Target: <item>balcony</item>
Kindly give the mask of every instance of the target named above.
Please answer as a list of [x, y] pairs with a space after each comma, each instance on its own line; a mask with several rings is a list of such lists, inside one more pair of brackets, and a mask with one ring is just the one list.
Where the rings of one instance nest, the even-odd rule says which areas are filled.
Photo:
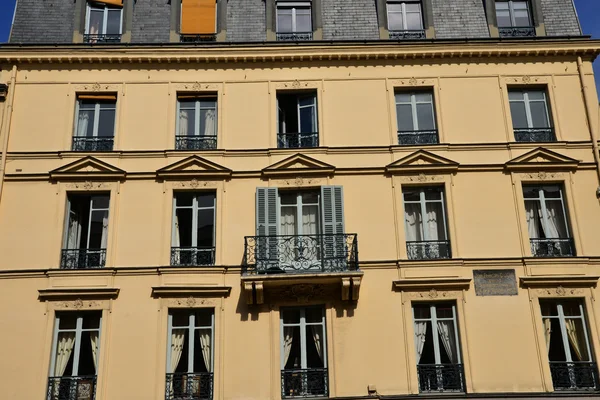
[[327, 368], [312, 368], [310, 369], [289, 369], [281, 371], [281, 378], [282, 398], [309, 397], [328, 397], [328, 377]]
[[508, 38], [529, 37], [536, 37], [535, 27], [499, 27], [498, 29], [500, 38]]
[[47, 396], [47, 400], [95, 400], [96, 378], [95, 374], [90, 376], [55, 377], [50, 377], [48, 383]]
[[413, 145], [436, 144], [439, 142], [438, 137], [438, 130], [420, 130], [418, 131], [398, 131], [398, 143], [401, 145]]
[[529, 142], [533, 143], [538, 142], [556, 142], [556, 137], [553, 128], [515, 128], [514, 131], [515, 140], [518, 142]]
[[550, 368], [553, 384], [555, 390], [582, 391], [595, 391], [599, 390], [598, 381], [598, 373], [597, 364], [593, 362], [550, 362]]
[[166, 374], [166, 383], [165, 400], [211, 400], [213, 396], [213, 373], [172, 373], [170, 374]]
[[575, 247], [573, 238], [554, 238], [550, 239], [530, 239], [532, 257], [570, 257], [575, 256]]
[[102, 44], [121, 43], [121, 34], [83, 34], [83, 42], [90, 44]]
[[421, 393], [444, 392], [452, 392], [465, 393], [464, 377], [464, 369], [462, 364], [425, 364], [423, 365], [417, 365], [417, 371], [419, 386], [419, 390]]
[[312, 132], [308, 133], [278, 133], [278, 148], [307, 148], [318, 147], [319, 143], [319, 137], [318, 132]]
[[175, 150], [209, 150], [216, 149], [217, 145], [217, 136], [207, 136], [177, 135], [175, 138]]
[[170, 260], [171, 262], [171, 266], [209, 266], [214, 265], [215, 255], [215, 247], [172, 247]]
[[389, 40], [412, 40], [425, 39], [426, 37], [425, 30], [394, 30], [389, 32]]
[[106, 262], [106, 249], [62, 249], [60, 269], [91, 269], [104, 267]]
[[313, 40], [313, 32], [278, 32], [277, 31], [276, 36], [277, 41], [309, 41]]
[[216, 33], [212, 33], [210, 34], [180, 34], [180, 42], [183, 43], [197, 43], [216, 42]]
[[85, 152], [104, 152], [113, 151], [114, 137], [73, 137], [72, 151]]
[[447, 259], [451, 258], [451, 253], [450, 242], [446, 240], [439, 241], [415, 241], [407, 242], [407, 249], [408, 259], [413, 260], [426, 260]]

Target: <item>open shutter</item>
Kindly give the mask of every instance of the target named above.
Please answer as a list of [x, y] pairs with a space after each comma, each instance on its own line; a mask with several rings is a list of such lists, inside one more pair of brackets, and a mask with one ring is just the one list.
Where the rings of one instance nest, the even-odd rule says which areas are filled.
[[216, 31], [216, 0], [182, 0], [181, 25], [180, 33], [185, 34], [214, 34]]
[[257, 237], [256, 242], [255, 256], [257, 269], [260, 271], [276, 266], [278, 261], [277, 242], [277, 238], [275, 237], [278, 233], [278, 212], [277, 208], [278, 192], [277, 188], [257, 188], [256, 195], [256, 233]]
[[341, 186], [322, 186], [321, 190], [323, 238], [324, 259], [323, 267], [327, 272], [347, 269], [347, 261], [346, 240], [344, 234], [343, 189]]

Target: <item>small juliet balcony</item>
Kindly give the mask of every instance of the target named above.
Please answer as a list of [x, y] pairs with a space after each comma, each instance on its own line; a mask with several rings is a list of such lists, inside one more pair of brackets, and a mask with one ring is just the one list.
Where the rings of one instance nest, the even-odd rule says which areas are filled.
[[309, 41], [313, 40], [313, 32], [278, 32], [277, 31], [276, 36], [277, 41]]
[[60, 269], [92, 269], [104, 267], [106, 262], [106, 249], [63, 249], [61, 255], [61, 260]]
[[546, 127], [548, 128], [515, 128], [514, 131], [515, 140], [518, 142], [528, 142], [532, 143], [541, 142], [556, 142], [556, 137], [554, 132], [554, 128]]
[[523, 27], [498, 27], [499, 35], [502, 38], [508, 38], [531, 37], [536, 37], [535, 27], [527, 26]]
[[180, 34], [180, 42], [183, 43], [197, 43], [216, 42], [217, 37], [216, 33], [212, 33], [208, 34]]
[[213, 397], [213, 373], [170, 373], [166, 375], [166, 383], [165, 400], [211, 400]]
[[571, 257], [576, 255], [574, 242], [573, 238], [547, 238], [543, 239], [530, 239], [532, 257]]
[[398, 141], [399, 145], [414, 145], [435, 144], [439, 143], [438, 137], [438, 133], [437, 128], [433, 130], [404, 131], [398, 131]]
[[419, 386], [420, 393], [451, 392], [465, 393], [464, 374], [464, 369], [463, 364], [419, 364], [417, 367], [417, 371]]
[[414, 40], [425, 39], [426, 35], [425, 30], [419, 29], [421, 30], [395, 30], [389, 31], [389, 40]]
[[411, 241], [407, 242], [407, 251], [408, 259], [413, 260], [428, 260], [447, 259], [451, 258], [450, 242], [447, 240], [437, 240], [435, 241]]
[[72, 146], [72, 151], [83, 152], [108, 152], [113, 150], [114, 141], [114, 137], [110, 136], [102, 137], [80, 137], [74, 136]]
[[91, 375], [89, 376], [72, 376], [50, 377], [48, 381], [47, 396], [47, 400], [95, 400], [96, 380], [96, 375]]
[[598, 371], [597, 364], [593, 362], [550, 362], [550, 368], [554, 389], [557, 391], [599, 391]]
[[277, 137], [278, 141], [278, 148], [311, 148], [319, 146], [319, 136], [318, 132], [311, 132], [309, 133], [278, 133]]
[[215, 262], [215, 247], [172, 247], [170, 260], [171, 266], [212, 266]]
[[217, 148], [217, 136], [205, 136], [183, 135], [177, 135], [175, 138], [175, 150], [211, 150]]
[[308, 369], [287, 369], [281, 371], [281, 378], [282, 398], [315, 397], [328, 397], [328, 377], [327, 368], [310, 368]]
[[83, 42], [89, 44], [103, 44], [120, 43], [122, 34], [83, 34]]

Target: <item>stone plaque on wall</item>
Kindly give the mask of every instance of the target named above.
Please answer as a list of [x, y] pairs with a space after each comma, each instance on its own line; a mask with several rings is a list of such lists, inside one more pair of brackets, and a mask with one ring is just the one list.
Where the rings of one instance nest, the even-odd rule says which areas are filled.
[[477, 296], [512, 296], [518, 294], [516, 276], [514, 269], [507, 269], [503, 270], [473, 270], [475, 291]]

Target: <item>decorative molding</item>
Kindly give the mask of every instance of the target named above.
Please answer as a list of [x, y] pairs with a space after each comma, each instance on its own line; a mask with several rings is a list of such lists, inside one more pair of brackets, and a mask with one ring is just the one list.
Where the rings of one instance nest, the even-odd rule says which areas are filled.
[[210, 297], [214, 298], [219, 297], [229, 297], [232, 288], [228, 286], [159, 286], [157, 287], [152, 287], [152, 297], [187, 297], [188, 299], [193, 299], [196, 297]]
[[87, 156], [80, 159], [53, 170], [49, 171], [50, 179], [57, 181], [76, 180], [90, 182], [96, 180], [110, 180], [114, 181], [123, 180], [126, 175], [125, 171], [112, 165], [91, 156]]
[[298, 153], [266, 167], [261, 171], [263, 176], [268, 177], [295, 176], [296, 180], [305, 176], [320, 175], [332, 175], [336, 171], [334, 166], [300, 153]]
[[431, 175], [423, 173], [418, 174], [420, 175], [400, 175], [396, 178], [402, 183], [428, 183], [432, 182], [439, 183], [445, 182], [446, 177], [442, 175]]
[[576, 170], [580, 161], [541, 147], [535, 149], [528, 152], [505, 163], [505, 169], [510, 171], [525, 170], [535, 170], [535, 172], [553, 170]]
[[212, 306], [216, 305], [215, 299], [197, 298], [191, 296], [186, 298], [177, 298], [169, 299], [167, 303], [171, 307], [190, 308], [206, 306]]
[[222, 84], [218, 83], [189, 82], [191, 83], [177, 83], [172, 85], [173, 89], [177, 92], [195, 92], [210, 91], [214, 91], [212, 92], [218, 91], [222, 88]]
[[420, 79], [422, 78], [417, 79], [415, 76], [411, 78], [403, 79], [394, 79], [389, 81], [389, 84], [394, 87], [400, 87], [404, 86], [409, 87], [433, 87], [436, 83], [436, 79]]
[[278, 292], [272, 292], [272, 295], [280, 298], [284, 300], [296, 301], [300, 303], [305, 304], [314, 299], [320, 299], [324, 297], [328, 290], [323, 284], [297, 284], [295, 285], [289, 286], [282, 289]]
[[544, 171], [538, 171], [540, 172], [528, 173], [524, 173], [518, 175], [522, 180], [543, 181], [554, 180], [565, 180], [565, 174], [556, 172], [549, 173]]
[[199, 189], [206, 188], [218, 188], [218, 183], [214, 181], [205, 181], [199, 180], [195, 178], [190, 179], [192, 180], [182, 181], [174, 181], [172, 186], [179, 188]]
[[555, 288], [539, 289], [535, 289], [535, 294], [539, 297], [580, 297], [584, 295], [584, 290], [581, 288], [564, 288], [563, 286], [559, 286]]
[[199, 178], [205, 178], [226, 179], [231, 178], [232, 170], [210, 161], [197, 155], [193, 155], [184, 159], [168, 165], [156, 171], [156, 177], [162, 180], [171, 179], [196, 178], [198, 183]]
[[39, 300], [43, 301], [48, 300], [62, 300], [71, 299], [68, 303], [73, 306], [75, 305], [72, 299], [76, 299], [78, 305], [79, 303], [86, 299], [112, 299], [117, 298], [120, 290], [119, 288], [101, 287], [84, 287], [82, 288], [74, 287], [68, 288], [47, 288], [38, 290], [39, 296]]
[[275, 82], [274, 81], [273, 85], [275, 89], [289, 89], [293, 90], [308, 89], [318, 89], [320, 86], [320, 81], [305, 81], [293, 80], [295, 81]]
[[405, 279], [401, 279], [393, 281], [393, 287], [395, 290], [406, 291], [413, 291], [426, 292], [430, 295], [438, 296], [438, 294], [451, 290], [469, 290], [472, 278], [456, 277], [450, 278], [425, 278]]
[[531, 85], [531, 84], [535, 85], [546, 84], [550, 83], [550, 78], [543, 76], [538, 76], [522, 75], [524, 76], [507, 77], [503, 77], [502, 80], [505, 84], [510, 85]]
[[66, 184], [65, 187], [72, 190], [87, 190], [85, 191], [104, 189], [110, 189], [111, 185], [107, 184], [106, 182], [90, 181], [83, 181], [85, 182], [70, 183]]
[[431, 289], [428, 291], [415, 291], [403, 292], [403, 303], [407, 300], [426, 300], [430, 301], [445, 300], [456, 300], [462, 298], [462, 291], [443, 290]]
[[568, 290], [565, 288], [585, 288], [596, 287], [598, 282], [599, 276], [568, 275], [556, 275], [552, 276], [526, 276], [520, 278], [520, 283], [522, 287], [533, 288], [541, 288], [553, 290], [557, 290], [560, 286], [564, 290]]
[[96, 83], [81, 84], [77, 85], [73, 85], [73, 88], [76, 93], [85, 92], [96, 92], [94, 93], [103, 92], [119, 92], [122, 88], [122, 84], [111, 84], [95, 82]]
[[277, 186], [303, 187], [308, 186], [315, 186], [323, 184], [323, 179], [317, 178], [304, 178], [298, 175], [298, 177], [291, 179], [275, 180], [271, 182]]
[[386, 166], [386, 172], [390, 174], [411, 173], [419, 173], [418, 177], [425, 182], [427, 181], [425, 174], [425, 172], [433, 171], [440, 173], [452, 173], [458, 171], [459, 163], [424, 150], [419, 150]]

